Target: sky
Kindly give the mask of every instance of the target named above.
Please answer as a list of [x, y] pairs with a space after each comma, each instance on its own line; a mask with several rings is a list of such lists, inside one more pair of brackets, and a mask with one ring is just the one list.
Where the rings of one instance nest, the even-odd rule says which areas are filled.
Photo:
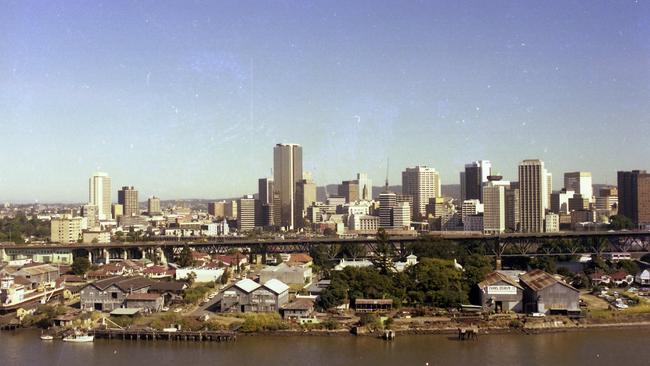
[[507, 179], [516, 180], [516, 166], [522, 159], [541, 158], [554, 176], [554, 187], [561, 188], [564, 171], [592, 171], [595, 183], [615, 183], [617, 170], [650, 169], [650, 2], [646, 1], [358, 1], [58, 1], [0, 0], [0, 127], [3, 152], [0, 156], [0, 202], [86, 202], [89, 177], [96, 170], [110, 173], [114, 194], [121, 185], [135, 185], [142, 199], [153, 194], [165, 199], [234, 197], [257, 192], [257, 178], [271, 175], [273, 146], [280, 142], [302, 144], [305, 171], [310, 171], [319, 186], [354, 178], [357, 171], [367, 172], [377, 186], [384, 182], [388, 158], [390, 184], [399, 184], [404, 167], [423, 164], [440, 170], [443, 185], [457, 183], [465, 163], [486, 158]]

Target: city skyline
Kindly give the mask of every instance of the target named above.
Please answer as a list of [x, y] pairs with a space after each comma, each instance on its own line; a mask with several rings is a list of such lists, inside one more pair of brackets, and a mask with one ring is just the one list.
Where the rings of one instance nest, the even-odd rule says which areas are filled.
[[463, 164], [482, 159], [493, 161], [493, 170], [514, 181], [519, 161], [539, 157], [554, 174], [554, 187], [561, 187], [562, 172], [591, 171], [594, 183], [616, 184], [617, 170], [645, 169], [650, 150], [642, 132], [650, 128], [650, 72], [646, 61], [650, 55], [650, 4], [631, 1], [602, 4], [563, 1], [561, 6], [507, 2], [462, 6], [450, 3], [305, 3], [261, 4], [254, 2], [144, 6], [136, 4], [79, 4], [55, 1], [36, 5], [29, 2], [8, 3], [0, 14], [0, 122], [3, 128], [5, 154], [0, 157], [0, 202], [85, 202], [84, 180], [94, 171], [107, 171], [115, 186], [130, 185], [139, 188], [143, 198], [154, 195], [165, 199], [235, 197], [255, 192], [258, 178], [271, 175], [270, 145], [277, 142], [296, 141], [305, 147], [304, 166], [319, 186], [354, 179], [357, 172], [365, 172], [376, 182], [384, 181], [387, 158], [392, 162], [388, 180], [398, 184], [403, 167], [426, 164], [440, 172], [442, 184], [457, 184]]

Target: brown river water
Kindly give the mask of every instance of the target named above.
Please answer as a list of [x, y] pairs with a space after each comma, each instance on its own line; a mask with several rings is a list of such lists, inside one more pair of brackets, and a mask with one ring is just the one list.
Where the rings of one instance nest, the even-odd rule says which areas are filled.
[[481, 335], [477, 341], [458, 341], [454, 337], [439, 335], [399, 336], [392, 342], [366, 337], [342, 336], [239, 336], [236, 342], [225, 343], [101, 340], [86, 344], [71, 344], [58, 341], [40, 341], [38, 331], [25, 330], [13, 332], [0, 332], [0, 366], [24, 365], [63, 366], [162, 366], [169, 365], [182, 366], [205, 365], [301, 365], [353, 365], [357, 366], [374, 365], [508, 365], [626, 365], [650, 365], [650, 328], [606, 329], [532, 335]]

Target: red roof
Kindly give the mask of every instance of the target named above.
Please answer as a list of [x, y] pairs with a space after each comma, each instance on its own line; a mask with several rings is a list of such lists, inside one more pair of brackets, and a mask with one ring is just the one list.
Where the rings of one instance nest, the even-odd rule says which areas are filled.
[[164, 274], [168, 272], [168, 270], [166, 267], [162, 266], [151, 266], [153, 267], [149, 267], [143, 270], [143, 273], [148, 274]]
[[313, 258], [306, 253], [294, 253], [296, 254], [291, 254], [290, 257], [289, 262], [306, 264], [307, 263], [313, 262]]
[[628, 275], [629, 274], [623, 271], [618, 271], [614, 273], [609, 276], [614, 280], [624, 280]]

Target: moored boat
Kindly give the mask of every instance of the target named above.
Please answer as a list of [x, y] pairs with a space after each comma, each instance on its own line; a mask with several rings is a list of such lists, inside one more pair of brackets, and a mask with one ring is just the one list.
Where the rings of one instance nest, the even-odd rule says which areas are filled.
[[89, 335], [84, 332], [76, 331], [73, 333], [68, 335], [63, 338], [63, 341], [68, 342], [78, 343], [82, 343], [93, 342], [94, 340], [94, 335]]

